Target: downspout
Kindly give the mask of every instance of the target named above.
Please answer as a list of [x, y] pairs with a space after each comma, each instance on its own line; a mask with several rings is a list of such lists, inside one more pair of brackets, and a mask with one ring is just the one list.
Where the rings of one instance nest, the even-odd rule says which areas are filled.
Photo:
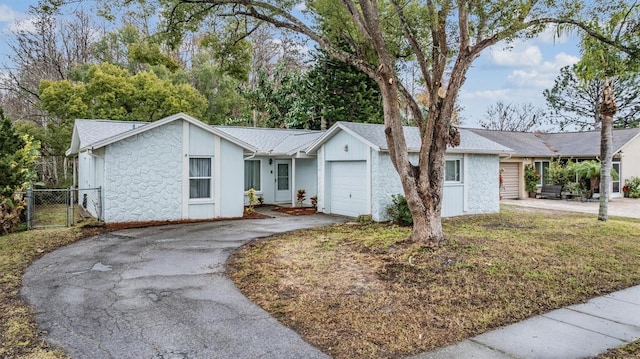
[[246, 160], [244, 161], [249, 160], [255, 158], [257, 155], [257, 151], [255, 152], [251, 155], [247, 157], [246, 157], [242, 160]]

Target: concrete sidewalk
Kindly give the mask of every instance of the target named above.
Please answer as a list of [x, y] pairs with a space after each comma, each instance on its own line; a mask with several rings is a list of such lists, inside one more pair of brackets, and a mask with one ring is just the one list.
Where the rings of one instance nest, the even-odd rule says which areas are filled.
[[[563, 200], [541, 199], [525, 198], [527, 199], [504, 199], [500, 201], [503, 204], [525, 207], [552, 210], [566, 211], [586, 213], [592, 214], [597, 216], [599, 208], [599, 202], [596, 201], [586, 202]], [[615, 198], [610, 200], [608, 207], [608, 216], [614, 216], [636, 218], [640, 218], [640, 199], [619, 198]]]
[[640, 285], [631, 288], [592, 299], [585, 303], [571, 306], [528, 319], [528, 320], [494, 330], [456, 344], [412, 357], [412, 359], [445, 359], [452, 358], [497, 359], [542, 359], [549, 358], [558, 359], [591, 358], [607, 351], [634, 341], [640, 338]]

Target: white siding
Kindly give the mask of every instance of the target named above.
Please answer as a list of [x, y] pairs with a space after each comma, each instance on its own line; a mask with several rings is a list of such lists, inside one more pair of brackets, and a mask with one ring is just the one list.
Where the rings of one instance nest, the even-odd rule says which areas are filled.
[[630, 141], [622, 148], [621, 163], [621, 186], [624, 186], [624, 180], [633, 177], [640, 177], [640, 136]]
[[108, 222], [146, 221], [163, 220], [176, 220], [182, 218], [182, 167], [183, 163], [182, 146], [182, 121], [175, 121], [165, 125], [125, 139], [107, 146], [105, 154], [104, 218]]
[[295, 163], [295, 186], [294, 190], [296, 195], [298, 189], [306, 189], [306, 199], [304, 204], [310, 205], [310, 198], [318, 194], [318, 176], [317, 167], [318, 169], [316, 158], [312, 159], [294, 159]]
[[[186, 217], [190, 219], [204, 219], [217, 217], [215, 207], [219, 205], [216, 201], [216, 177], [220, 170], [215, 166], [216, 162], [215, 154], [216, 150], [216, 144], [219, 140], [217, 136], [192, 124], [188, 124], [188, 146], [189, 152], [184, 157], [186, 162], [191, 157], [203, 157], [212, 159], [212, 186], [211, 190], [212, 198], [208, 199], [188, 199], [188, 212]], [[185, 185], [188, 187], [189, 178], [185, 178]], [[186, 193], [188, 197], [188, 189]]]
[[189, 156], [213, 156], [215, 152], [214, 147], [214, 140], [217, 136], [196, 126], [192, 124], [189, 124]]
[[98, 193], [96, 190], [86, 190], [104, 186], [104, 150], [99, 150], [92, 154], [89, 150], [78, 154], [78, 185], [79, 191], [77, 200], [79, 204], [86, 204], [86, 208], [94, 217], [98, 217], [99, 206], [98, 205], [99, 202], [97, 197]]
[[217, 204], [219, 207], [216, 215], [223, 217], [242, 217], [244, 209], [243, 203], [244, 189], [244, 164], [243, 149], [236, 145], [221, 138], [220, 143], [220, 151], [216, 162], [220, 167], [214, 167], [214, 171], [219, 172], [219, 184], [214, 185], [214, 191], [216, 191], [218, 200]]
[[443, 197], [441, 211], [441, 217], [447, 217], [456, 216], [464, 214], [464, 184], [451, 184], [445, 183], [443, 190]]
[[325, 148], [325, 161], [343, 161], [366, 160], [368, 155], [369, 146], [344, 131], [340, 131], [335, 135], [322, 146]]

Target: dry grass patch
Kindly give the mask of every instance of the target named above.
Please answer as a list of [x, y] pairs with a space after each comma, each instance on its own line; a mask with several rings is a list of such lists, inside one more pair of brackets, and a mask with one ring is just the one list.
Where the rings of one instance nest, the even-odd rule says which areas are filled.
[[597, 357], [597, 359], [635, 359], [640, 358], [640, 339], [623, 347], [611, 350]]
[[53, 358], [64, 357], [63, 353], [51, 348], [42, 341], [37, 330], [32, 311], [19, 295], [22, 283], [22, 275], [31, 262], [48, 252], [60, 247], [91, 235], [97, 234], [101, 229], [97, 228], [89, 229], [83, 229], [76, 227], [22, 232], [0, 236], [0, 358]]
[[455, 218], [443, 221], [448, 240], [441, 249], [431, 250], [407, 241], [409, 229], [383, 224], [355, 225], [338, 225], [286, 234], [248, 244], [235, 253], [228, 263], [230, 275], [244, 294], [264, 308], [286, 325], [296, 330], [308, 341], [336, 358], [390, 358], [434, 349], [531, 316], [640, 283], [640, 221], [616, 219], [603, 223], [591, 216], [556, 213], [552, 216], [509, 209], [499, 214]]

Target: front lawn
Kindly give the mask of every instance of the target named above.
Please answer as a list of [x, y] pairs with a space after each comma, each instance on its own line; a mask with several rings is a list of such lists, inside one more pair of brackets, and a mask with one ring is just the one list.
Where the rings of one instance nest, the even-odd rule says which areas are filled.
[[593, 216], [555, 212], [541, 213], [507, 208], [499, 214], [453, 218], [444, 221], [447, 241], [441, 249], [433, 250], [406, 241], [410, 229], [383, 224], [347, 224], [294, 232], [250, 243], [236, 252], [228, 262], [230, 275], [244, 294], [326, 353], [337, 358], [385, 358], [418, 353], [447, 345], [503, 325], [513, 323], [538, 314], [640, 283], [640, 221], [614, 218], [605, 223], [599, 222]]
[[51, 348], [41, 340], [35, 324], [32, 311], [20, 296], [22, 275], [31, 262], [48, 252], [65, 245], [99, 232], [99, 228], [89, 229], [74, 227], [22, 232], [0, 236], [0, 358], [53, 358], [64, 357], [63, 353]]

